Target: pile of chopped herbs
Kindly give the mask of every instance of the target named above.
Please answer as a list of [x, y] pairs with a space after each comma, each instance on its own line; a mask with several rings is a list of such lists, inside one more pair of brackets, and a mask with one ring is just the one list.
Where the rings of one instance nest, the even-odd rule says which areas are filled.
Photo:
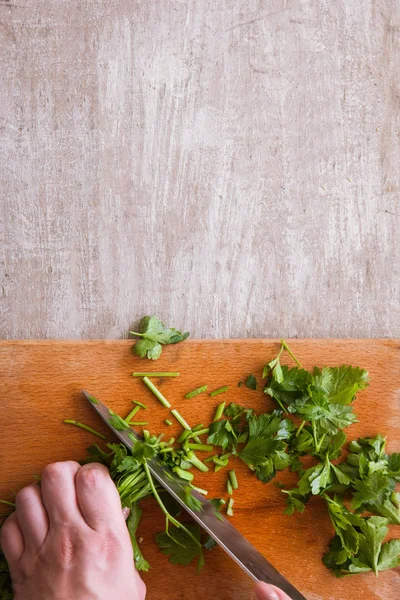
[[[140, 501], [149, 496], [154, 497], [165, 517], [165, 530], [157, 534], [156, 543], [173, 564], [187, 565], [196, 559], [198, 572], [204, 564], [204, 549], [210, 550], [216, 543], [204, 534], [198, 525], [180, 521], [180, 507], [152, 478], [147, 462], [157, 455], [185, 482], [187, 492], [185, 500], [192, 509], [198, 508], [192, 489], [208, 494], [194, 484], [196, 471], [205, 472], [225, 470], [226, 476], [226, 498], [212, 499], [216, 508], [232, 517], [235, 495], [240, 493], [238, 480], [231, 461], [239, 459], [265, 484], [271, 482], [279, 472], [288, 469], [297, 475], [297, 487], [288, 490], [278, 482], [286, 502], [285, 514], [302, 513], [312, 496], [318, 496], [325, 505], [332, 524], [334, 535], [322, 560], [335, 575], [340, 576], [372, 571], [376, 573], [400, 566], [400, 538], [385, 542], [389, 524], [400, 525], [400, 493], [396, 492], [396, 483], [400, 481], [400, 453], [388, 455], [385, 451], [386, 439], [380, 435], [373, 438], [359, 438], [346, 445], [345, 429], [357, 420], [352, 406], [357, 393], [368, 386], [368, 373], [361, 368], [349, 366], [315, 368], [310, 372], [303, 367], [283, 340], [278, 355], [265, 366], [263, 373], [264, 393], [275, 401], [277, 409], [260, 414], [242, 404], [221, 402], [216, 406], [213, 423], [191, 427], [151, 381], [150, 376], [175, 377], [180, 373], [171, 372], [133, 373], [134, 377], [142, 377], [145, 384], [183, 428], [179, 438], [164, 440], [164, 434], [156, 436], [143, 428], [143, 441], [136, 441], [131, 453], [121, 444], [107, 443], [104, 449], [95, 443], [89, 447], [85, 462], [98, 461], [107, 466], [120, 494], [122, 505], [131, 509], [127, 522], [138, 570], [147, 571], [150, 567], [141, 551], [137, 533], [142, 512]], [[139, 356], [157, 359], [161, 352], [161, 344], [177, 343], [189, 336], [172, 329], [166, 329], [156, 317], [144, 317], [140, 326], [142, 339], [133, 348]], [[148, 409], [138, 401], [125, 419], [110, 411], [110, 421], [118, 430], [147, 425], [147, 420], [138, 420], [137, 413]], [[0, 600], [13, 598], [7, 564], [0, 554]], [[208, 392], [205, 384], [184, 396], [189, 399]], [[280, 364], [284, 352], [288, 352], [296, 364], [292, 367]], [[257, 390], [257, 381], [253, 374], [243, 381], [249, 389]], [[227, 392], [228, 385], [208, 393], [211, 398]], [[102, 437], [99, 433], [76, 421], [66, 420]], [[166, 426], [173, 422], [166, 417]]]

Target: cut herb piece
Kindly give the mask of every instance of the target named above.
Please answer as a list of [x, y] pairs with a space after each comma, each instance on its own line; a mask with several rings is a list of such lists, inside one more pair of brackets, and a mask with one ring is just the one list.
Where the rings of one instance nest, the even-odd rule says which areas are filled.
[[219, 404], [216, 410], [213, 421], [218, 421], [222, 416], [223, 415], [226, 403], [225, 402], [221, 402], [223, 403]]
[[132, 375], [134, 377], [176, 377], [180, 376], [180, 372], [153, 372], [149, 371], [151, 372], [133, 372]]
[[101, 439], [106, 440], [106, 436], [105, 435], [82, 423], [78, 421], [69, 419], [67, 419], [63, 421], [64, 423], [73, 425], [91, 433]]
[[187, 443], [186, 446], [188, 449], [207, 452], [214, 450], [212, 445], [201, 444], [193, 443]]
[[222, 419], [212, 423], [209, 429], [209, 433], [207, 441], [208, 443], [213, 445], [220, 446], [224, 449], [230, 445], [234, 445], [237, 441], [237, 437], [235, 432], [230, 422], [226, 419]]
[[228, 390], [228, 386], [224, 386], [222, 387], [217, 389], [210, 393], [210, 397], [214, 397], [223, 393], [227, 392]]
[[188, 461], [192, 463], [194, 467], [195, 467], [202, 472], [206, 472], [209, 470], [207, 466], [201, 461], [198, 458], [193, 451], [189, 451], [187, 455], [187, 457]]
[[184, 397], [187, 399], [191, 399], [196, 396], [206, 391], [208, 386], [206, 385], [204, 385], [195, 389], [190, 392], [186, 393]]
[[156, 397], [161, 403], [164, 407], [169, 408], [172, 406], [169, 402], [158, 389], [147, 377], [143, 377], [143, 381], [150, 390]]
[[185, 420], [180, 414], [178, 410], [174, 409], [172, 411], [171, 409], [171, 414], [174, 416], [184, 429], [190, 432], [191, 432], [191, 428]]
[[164, 421], [167, 426], [171, 426], [172, 425], [172, 421], [171, 421], [168, 419], [167, 419]]
[[147, 358], [154, 360], [158, 359], [162, 352], [162, 345], [174, 344], [182, 341], [189, 337], [189, 332], [182, 333], [172, 328], [165, 328], [163, 323], [155, 316], [147, 316], [142, 318], [139, 328], [141, 332], [129, 332], [133, 335], [140, 336], [142, 339], [134, 344], [134, 351], [138, 356], [144, 358], [147, 354]]
[[109, 408], [109, 412], [110, 416], [108, 420], [109, 424], [115, 429], [118, 431], [128, 430], [130, 429], [130, 425], [121, 417]]
[[237, 490], [239, 486], [238, 485], [236, 474], [234, 470], [230, 470], [232, 471], [229, 471], [229, 478], [232, 485], [233, 490]]
[[232, 484], [229, 478], [226, 483], [227, 492], [230, 496], [232, 494], [233, 490]]
[[257, 382], [256, 377], [252, 374], [250, 374], [245, 381], [245, 385], [250, 389], [255, 390], [257, 389]]
[[231, 497], [228, 502], [227, 506], [227, 510], [226, 512], [228, 516], [233, 516], [233, 509], [234, 499]]
[[132, 400], [133, 403], [144, 409], [147, 409], [147, 406], [144, 404], [136, 400]]
[[148, 425], [148, 422], [141, 421], [143, 422], [138, 421], [134, 422], [135, 421], [130, 421], [129, 425], [134, 427], [135, 426], [144, 426]]
[[127, 416], [125, 419], [125, 420], [128, 424], [130, 420], [139, 412], [141, 407], [139, 406], [135, 406]]
[[286, 495], [287, 506], [283, 513], [288, 515], [292, 515], [296, 511], [303, 513], [305, 509], [305, 504], [308, 500], [308, 495], [304, 495], [300, 494], [299, 489], [287, 490], [282, 489], [281, 491]]

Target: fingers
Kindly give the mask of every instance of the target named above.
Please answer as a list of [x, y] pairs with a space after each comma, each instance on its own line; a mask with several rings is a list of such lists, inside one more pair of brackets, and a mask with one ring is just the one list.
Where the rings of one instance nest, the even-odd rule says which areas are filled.
[[258, 600], [290, 600], [289, 596], [284, 592], [275, 586], [261, 582], [257, 582], [254, 588], [255, 593]]
[[49, 518], [50, 527], [71, 524], [83, 525], [84, 521], [80, 512], [77, 500], [75, 478], [81, 466], [76, 462], [70, 461], [53, 463], [49, 465], [43, 470], [41, 482], [41, 489], [43, 502]]
[[49, 527], [48, 518], [42, 499], [40, 488], [36, 483], [22, 489], [16, 496], [16, 517], [24, 538], [26, 548], [36, 549], [41, 547], [47, 535]]
[[22, 532], [17, 520], [16, 514], [14, 511], [6, 520], [0, 530], [0, 542], [2, 550], [12, 571], [14, 565], [19, 561], [24, 551], [24, 540]]
[[96, 531], [114, 530], [118, 528], [126, 530], [119, 494], [105, 466], [95, 463], [91, 463], [83, 466], [79, 471], [76, 478], [76, 487], [78, 502], [82, 515], [89, 526]]

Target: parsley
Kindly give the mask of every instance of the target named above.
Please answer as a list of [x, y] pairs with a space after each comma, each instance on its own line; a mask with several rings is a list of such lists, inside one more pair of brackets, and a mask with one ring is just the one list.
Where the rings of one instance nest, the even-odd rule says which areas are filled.
[[137, 502], [135, 502], [132, 507], [129, 515], [127, 521], [127, 526], [130, 536], [134, 554], [135, 565], [138, 571], [148, 571], [150, 567], [149, 563], [144, 559], [136, 538], [136, 533], [141, 519], [142, 511], [139, 507]]
[[255, 390], [257, 389], [257, 382], [256, 377], [252, 374], [250, 374], [245, 381], [245, 385], [250, 389]]
[[346, 559], [343, 553], [341, 546], [342, 542], [339, 536], [335, 536], [330, 544], [329, 551], [324, 555], [323, 560], [324, 564], [333, 571], [339, 577], [344, 575], [374, 571], [376, 575], [382, 571], [400, 566], [400, 540], [392, 540], [386, 543], [382, 543], [388, 532], [387, 519], [377, 516], [373, 516], [367, 519], [363, 519], [359, 527], [359, 549], [355, 554]]
[[159, 358], [162, 352], [162, 345], [175, 344], [185, 340], [189, 337], [189, 332], [182, 333], [176, 329], [170, 328], [165, 328], [163, 323], [155, 316], [146, 316], [141, 319], [139, 328], [140, 332], [129, 332], [133, 335], [140, 336], [142, 339], [134, 344], [134, 351], [140, 358], [147, 357], [149, 359], [155, 360]]
[[169, 557], [169, 562], [186, 566], [190, 564], [194, 559], [198, 558], [197, 567], [198, 573], [204, 564], [204, 558], [200, 540], [201, 534], [200, 527], [196, 524], [189, 524], [183, 529], [174, 529], [169, 532], [162, 532], [157, 534], [156, 541], [161, 551]]

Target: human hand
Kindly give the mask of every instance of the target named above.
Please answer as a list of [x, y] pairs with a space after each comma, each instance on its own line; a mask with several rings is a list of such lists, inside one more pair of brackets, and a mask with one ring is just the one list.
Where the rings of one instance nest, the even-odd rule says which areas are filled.
[[44, 469], [40, 487], [36, 484], [24, 488], [16, 496], [16, 511], [7, 520], [1, 529], [0, 543], [9, 565], [16, 600], [97, 600], [108, 600], [113, 597], [122, 600], [144, 600], [146, 592], [145, 586], [134, 567], [133, 553], [129, 535], [122, 512], [120, 498], [107, 470], [103, 465], [92, 463], [81, 467], [78, 463], [70, 461], [51, 464]]
[[267, 584], [263, 582], [257, 582], [254, 588], [255, 593], [258, 600], [290, 600], [289, 596], [284, 592], [278, 588], [272, 585]]

